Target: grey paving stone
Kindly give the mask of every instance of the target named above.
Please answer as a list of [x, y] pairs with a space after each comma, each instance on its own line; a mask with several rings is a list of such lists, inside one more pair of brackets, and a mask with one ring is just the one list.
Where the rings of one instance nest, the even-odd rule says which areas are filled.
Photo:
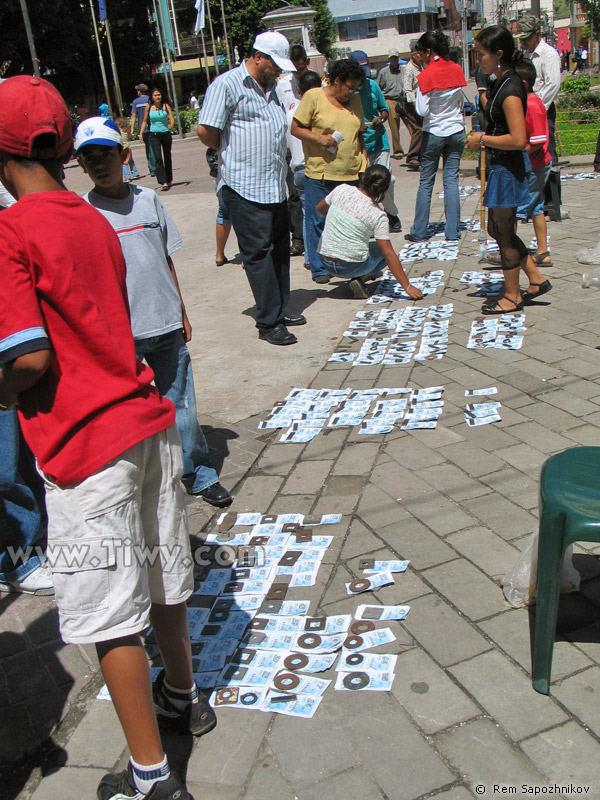
[[437, 534], [442, 536], [474, 525], [478, 520], [465, 512], [458, 503], [448, 498], [431, 488], [427, 496], [420, 498], [407, 498], [403, 500], [403, 504], [407, 510], [419, 519]]
[[469, 698], [430, 657], [417, 647], [400, 654], [395, 671], [396, 674], [392, 688], [392, 693], [397, 699], [419, 728], [427, 734], [433, 734], [450, 726], [470, 719], [480, 714], [480, 710]]
[[402, 507], [398, 500], [393, 499], [379, 488], [371, 483], [365, 487], [357, 508], [357, 514], [371, 529], [376, 530], [381, 527], [398, 522], [411, 516]]
[[569, 440], [549, 430], [542, 425], [532, 421], [519, 425], [515, 425], [510, 428], [510, 432], [515, 438], [533, 446], [542, 453], [549, 454], [562, 451], [570, 446]]
[[301, 455], [302, 460], [325, 460], [337, 458], [348, 436], [349, 428], [337, 428], [335, 429], [327, 429], [327, 432], [323, 432], [318, 435], [306, 445]]
[[413, 567], [419, 570], [456, 558], [455, 552], [436, 535], [415, 518], [412, 517], [397, 524], [383, 527], [379, 529], [378, 534], [386, 542], [404, 559], [410, 560]]
[[530, 446], [524, 444], [520, 444], [507, 448], [502, 448], [495, 454], [504, 461], [519, 470], [536, 479], [539, 478], [539, 473], [546, 458], [544, 454]]
[[[409, 567], [405, 572], [397, 575], [394, 584], [383, 587], [372, 594], [381, 604], [390, 605], [411, 603], [416, 598], [430, 593], [430, 587], [422, 581], [420, 577]], [[371, 595], [365, 594], [365, 602], [369, 602], [368, 597]]]
[[434, 659], [444, 667], [451, 665], [492, 648], [483, 636], [437, 595], [429, 594], [411, 601], [411, 610], [404, 624], [409, 632]]
[[322, 800], [326, 797], [330, 800], [363, 800], [367, 798], [374, 800], [383, 800], [384, 796], [373, 779], [364, 768], [355, 768], [319, 782], [313, 786], [299, 789], [296, 800]]
[[301, 495], [286, 495], [276, 496], [272, 503], [268, 505], [268, 513], [278, 514], [281, 513], [303, 513], [305, 516], [310, 514], [315, 503], [315, 499], [314, 495], [309, 495], [303, 494]]
[[[502, 793], [502, 787], [515, 787], [509, 796], [524, 797], [531, 796], [520, 794], [520, 787], [524, 784], [535, 786], [544, 786], [548, 783], [541, 771], [505, 737], [492, 720], [482, 719], [472, 721], [448, 731], [437, 734], [434, 738], [434, 745], [450, 764], [461, 776], [475, 796], [494, 796], [494, 790], [499, 797]], [[476, 792], [476, 786], [484, 788], [485, 792]]]
[[333, 475], [362, 475], [369, 474], [379, 451], [380, 445], [374, 441], [373, 443], [357, 444], [350, 444], [343, 448], [333, 470]]
[[112, 702], [95, 700], [69, 740], [67, 750], [68, 755], [67, 766], [112, 768], [126, 747], [126, 742]]
[[333, 460], [313, 461], [302, 461], [295, 466], [280, 490], [282, 494], [317, 494], [321, 489], [333, 465]]
[[50, 674], [38, 651], [29, 651], [10, 656], [2, 659], [2, 668], [10, 694], [14, 702], [18, 702], [46, 691], [54, 685]]
[[[354, 714], [350, 716], [346, 714], [339, 718], [339, 725], [344, 727], [344, 734], [349, 741], [356, 760], [365, 766], [374, 778], [388, 800], [408, 800], [419, 797], [447, 785], [455, 779], [438, 755], [418, 733], [409, 721], [395, 699], [383, 693], [371, 692], [355, 692], [353, 698]], [[389, 736], [391, 730], [395, 735]]]
[[523, 751], [548, 777], [552, 783], [562, 786], [570, 784], [581, 787], [590, 786], [590, 796], [597, 790], [599, 777], [598, 764], [600, 756], [600, 746], [594, 737], [572, 720], [566, 724], [541, 733], [521, 744]]
[[463, 613], [472, 620], [480, 619], [503, 611], [505, 607], [501, 589], [478, 569], [464, 559], [457, 559], [423, 571], [422, 576]]
[[[208, 784], [204, 782], [194, 782], [187, 779], [186, 784], [189, 793], [197, 800], [199, 800], [204, 797], [208, 797], [212, 800], [239, 800], [246, 797], [245, 793], [238, 787], [234, 787], [223, 784]], [[265, 800], [271, 800], [271, 798], [265, 797]]]
[[513, 468], [505, 467], [504, 469], [487, 475], [481, 476], [480, 480], [492, 489], [501, 495], [508, 498], [513, 502], [529, 510], [537, 509], [539, 485], [538, 480], [533, 477], [517, 471]]
[[[282, 774], [278, 764], [271, 750], [267, 745], [264, 745], [256, 761], [254, 769], [248, 785], [243, 793], [244, 800], [296, 800], [296, 795]], [[203, 789], [203, 793], [198, 795], [198, 800], [203, 796], [212, 797]]]
[[346, 590], [345, 584], [353, 581], [357, 576], [340, 564], [333, 567], [331, 578], [326, 590], [322, 597], [321, 603], [325, 605], [343, 600], [347, 598], [348, 594]]
[[594, 413], [598, 409], [595, 405], [587, 400], [577, 397], [570, 392], [560, 389], [542, 394], [540, 399], [560, 409], [568, 409], [573, 416], [584, 417], [585, 415]]
[[450, 545], [480, 568], [496, 583], [514, 566], [520, 551], [509, 544], [486, 528], [479, 527], [451, 534], [446, 540]]
[[90, 798], [95, 797], [98, 784], [106, 772], [106, 769], [99, 769], [76, 767], [64, 767], [44, 777], [44, 778], [33, 794], [33, 800], [59, 800], [66, 797], [73, 798]]
[[570, 358], [554, 363], [554, 365], [565, 370], [567, 374], [571, 374], [589, 380], [596, 380], [600, 375], [600, 356], [595, 352], [595, 357], [598, 363], [598, 365], [595, 370], [590, 366], [590, 362], [580, 358]]
[[436, 800], [472, 800], [476, 795], [471, 794], [464, 786], [457, 786], [449, 790], [439, 793], [435, 795]]
[[479, 497], [490, 492], [489, 487], [482, 485], [480, 481], [473, 479], [454, 465], [446, 464], [441, 464], [419, 470], [419, 475], [431, 486], [436, 488], [455, 501], [461, 501], [468, 498]]
[[342, 546], [341, 556], [344, 560], [352, 558], [359, 555], [366, 554], [376, 550], [381, 547], [381, 540], [376, 536], [364, 524], [361, 520], [354, 518], [352, 521], [347, 535]]
[[271, 721], [271, 715], [253, 711], [246, 712], [233, 709], [219, 709], [219, 722], [216, 729], [202, 739], [189, 762], [187, 774], [188, 780], [201, 784], [205, 783], [224, 784], [235, 787], [244, 785], [251, 771], [257, 754]]
[[409, 437], [399, 441], [391, 442], [385, 445], [385, 452], [390, 455], [396, 460], [410, 470], [418, 471], [426, 467], [442, 463], [444, 459], [440, 455], [437, 451], [431, 448], [415, 437]]
[[517, 741], [543, 730], [566, 721], [567, 715], [552, 701], [532, 690], [530, 679], [504, 656], [497, 652], [488, 652], [453, 666], [449, 670], [458, 681], [508, 734], [513, 740]]
[[585, 425], [580, 427], [574, 428], [564, 432], [565, 437], [571, 441], [571, 446], [574, 446], [578, 444], [586, 446], [600, 446], [600, 428], [594, 427], [589, 425]]
[[323, 701], [312, 720], [295, 719], [276, 714], [267, 737], [268, 742], [280, 766], [282, 772], [297, 794], [300, 787], [305, 788], [319, 781], [360, 764], [362, 760], [352, 746], [352, 739], [347, 723], [347, 717], [353, 718], [355, 711], [357, 693], [352, 693], [353, 714], [349, 715], [347, 702], [342, 699], [333, 703], [327, 699]]
[[[525, 608], [511, 609], [490, 619], [479, 623], [479, 628], [505, 652], [524, 669], [527, 674], [531, 674], [532, 645], [530, 612]], [[554, 650], [552, 672], [553, 680], [559, 680], [590, 665], [590, 661], [580, 649], [561, 639], [556, 640]]]
[[262, 473], [269, 475], [288, 475], [304, 448], [305, 444], [297, 444], [291, 443], [281, 447], [272, 446], [267, 447], [257, 461], [256, 466]]
[[497, 470], [502, 468], [503, 462], [496, 456], [491, 454], [469, 442], [464, 442], [451, 445], [441, 448], [439, 452], [446, 458], [453, 463], [457, 464], [462, 470], [473, 477], [477, 477]]
[[597, 665], [556, 683], [552, 687], [552, 695], [564, 705], [568, 710], [572, 714], [588, 727], [598, 736], [600, 729], [600, 721], [598, 713], [598, 698], [600, 694], [600, 669]]
[[[469, 439], [472, 444], [488, 452], [493, 453], [501, 448], [517, 444], [519, 440], [512, 435], [512, 427], [510, 431], [504, 427], [505, 422], [502, 422], [469, 429]], [[503, 418], [506, 416], [503, 411], [504, 406], [500, 410], [500, 414]]]
[[519, 506], [499, 494], [495, 493], [480, 499], [463, 501], [463, 505], [471, 514], [504, 539], [510, 540], [531, 532], [537, 525], [537, 518]]
[[268, 508], [273, 496], [278, 490], [282, 484], [283, 478], [279, 476], [251, 476], [245, 479], [240, 489], [236, 492], [235, 503], [235, 509], [237, 512], [244, 511], [254, 511], [258, 509]]

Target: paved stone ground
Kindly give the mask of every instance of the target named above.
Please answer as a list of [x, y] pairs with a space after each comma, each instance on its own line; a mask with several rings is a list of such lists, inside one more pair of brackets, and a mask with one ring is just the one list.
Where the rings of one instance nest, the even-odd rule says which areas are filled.
[[[600, 567], [597, 547], [578, 547], [575, 564], [582, 574], [581, 592], [562, 597], [550, 698], [535, 694], [530, 684], [532, 612], [508, 608], [498, 584], [536, 524], [537, 484], [541, 465], [548, 456], [577, 444], [600, 444], [600, 374], [598, 290], [581, 290], [576, 248], [597, 242], [598, 182], [565, 184], [564, 201], [573, 218], [550, 228], [554, 267], [547, 271], [556, 289], [535, 307], [528, 307], [524, 348], [518, 352], [466, 350], [468, 330], [482, 303], [457, 282], [464, 269], [477, 269], [475, 233], [464, 236], [458, 261], [445, 264], [445, 288], [421, 303], [453, 302], [448, 353], [442, 360], [401, 367], [353, 367], [325, 362], [348, 322], [362, 305], [347, 301], [334, 314], [338, 336], [320, 339], [318, 366], [308, 359], [298, 362], [295, 383], [315, 388], [445, 385], [445, 407], [437, 429], [369, 437], [344, 428], [322, 434], [307, 444], [278, 444], [274, 434], [257, 430], [257, 420], [295, 384], [273, 378], [262, 394], [248, 395], [253, 416], [241, 418], [227, 398], [200, 406], [212, 415], [204, 418], [217, 462], [223, 461], [222, 481], [237, 489], [233, 511], [342, 513], [342, 521], [319, 573], [318, 585], [297, 595], [311, 598], [311, 613], [352, 612], [357, 603], [345, 594], [344, 581], [358, 573], [358, 556], [410, 558], [409, 570], [375, 595], [374, 602], [411, 604], [406, 622], [393, 625], [398, 640], [386, 649], [399, 655], [394, 685], [390, 694], [328, 692], [312, 721], [238, 710], [220, 710], [218, 728], [200, 742], [168, 738], [164, 746], [195, 796], [222, 800], [310, 800], [320, 798], [411, 800], [432, 797], [457, 800], [500, 793], [494, 786], [516, 787], [511, 796], [534, 796], [521, 788], [572, 784], [600, 797]], [[0, 599], [0, 707], [10, 706], [10, 714], [0, 713], [0, 742], [12, 768], [5, 770], [3, 797], [39, 800], [92, 798], [102, 773], [126, 763], [125, 744], [111, 705], [93, 700], [101, 681], [92, 649], [61, 645], [52, 600], [7, 596]], [[497, 385], [503, 422], [470, 429], [463, 422], [464, 389]], [[193, 537], [200, 538], [215, 525], [204, 504], [191, 502], [190, 520]], [[256, 343], [255, 359], [304, 358]], [[187, 212], [187, 193], [179, 204], [176, 191], [167, 198], [178, 225]], [[463, 219], [477, 214], [477, 196], [463, 201]], [[415, 182], [401, 212], [404, 222], [410, 221]], [[443, 216], [442, 201], [434, 200], [432, 220]], [[432, 262], [411, 266], [410, 275], [421, 274]], [[195, 359], [203, 356], [201, 341], [192, 348]], [[469, 163], [462, 182], [474, 183]], [[192, 284], [195, 277], [183, 269], [184, 282]], [[224, 366], [231, 387], [237, 375]], [[317, 310], [333, 300], [320, 299], [313, 309]]]

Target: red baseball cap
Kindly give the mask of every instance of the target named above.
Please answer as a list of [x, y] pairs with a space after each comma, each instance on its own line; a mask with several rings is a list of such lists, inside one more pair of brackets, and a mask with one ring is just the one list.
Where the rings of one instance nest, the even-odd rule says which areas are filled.
[[[70, 115], [62, 96], [52, 84], [38, 77], [22, 75], [5, 79], [0, 85], [0, 150], [22, 157], [42, 160], [51, 159], [59, 159], [66, 162], [71, 154], [73, 139]], [[36, 147], [36, 137], [43, 134], [54, 134], [54, 144], [49, 147]]]

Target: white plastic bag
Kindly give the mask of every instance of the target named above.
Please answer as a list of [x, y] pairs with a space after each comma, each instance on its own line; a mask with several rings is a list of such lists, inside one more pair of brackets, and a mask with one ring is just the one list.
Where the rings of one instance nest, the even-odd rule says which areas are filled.
[[[538, 551], [539, 531], [537, 528], [531, 535], [513, 567], [504, 577], [502, 581], [503, 592], [508, 603], [514, 607], [524, 607], [534, 603], [537, 591]], [[571, 544], [565, 552], [561, 584], [561, 593], [567, 593], [578, 591], [580, 586], [580, 575], [572, 564], [573, 548]]]
[[592, 265], [600, 264], [600, 239], [594, 248], [582, 248], [577, 251], [576, 257], [579, 263], [586, 264], [594, 264]]

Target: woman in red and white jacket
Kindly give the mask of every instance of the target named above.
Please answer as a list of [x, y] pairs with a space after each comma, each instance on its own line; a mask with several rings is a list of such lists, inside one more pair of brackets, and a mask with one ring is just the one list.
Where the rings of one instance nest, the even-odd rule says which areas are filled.
[[420, 183], [416, 201], [415, 218], [410, 233], [405, 235], [405, 239], [415, 242], [426, 240], [432, 193], [440, 158], [443, 162], [444, 205], [446, 218], [445, 235], [447, 240], [456, 240], [460, 238], [459, 226], [460, 220], [459, 167], [465, 141], [465, 131], [462, 110], [462, 88], [467, 85], [464, 72], [458, 64], [449, 60], [449, 38], [438, 31], [428, 31], [419, 38], [415, 49], [421, 53], [421, 60], [426, 66], [417, 78], [419, 86], [416, 101], [416, 111], [423, 119], [423, 137], [421, 147]]

